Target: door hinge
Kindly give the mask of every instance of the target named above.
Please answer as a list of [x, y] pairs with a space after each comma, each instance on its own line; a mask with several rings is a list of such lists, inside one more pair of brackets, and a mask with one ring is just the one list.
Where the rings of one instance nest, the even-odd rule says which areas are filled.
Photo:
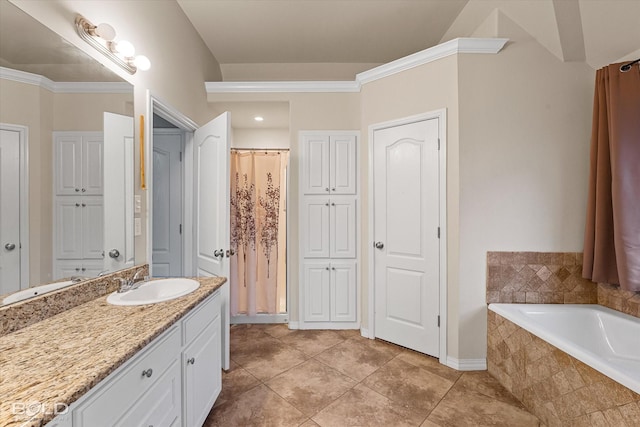
[[182, 224], [180, 224], [179, 227], [179, 234], [182, 234]]
[[437, 318], [437, 326], [440, 327], [440, 315], [438, 315]]
[[440, 138], [438, 138], [438, 150], [440, 150]]
[[182, 152], [179, 152], [179, 161], [182, 162]]
[[437, 230], [437, 238], [440, 238], [440, 227], [438, 227]]

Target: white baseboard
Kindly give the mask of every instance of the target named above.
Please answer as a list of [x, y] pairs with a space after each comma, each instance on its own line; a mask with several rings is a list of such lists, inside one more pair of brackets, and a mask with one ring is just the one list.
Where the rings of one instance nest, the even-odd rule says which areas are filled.
[[487, 363], [486, 358], [478, 359], [458, 359], [447, 355], [446, 365], [454, 369], [461, 371], [480, 371], [487, 370]]
[[289, 321], [288, 326], [288, 328], [292, 330], [296, 330], [299, 329], [299, 322], [297, 321]]
[[361, 336], [370, 339], [374, 339], [374, 337], [370, 336], [369, 331], [367, 328], [360, 328]]

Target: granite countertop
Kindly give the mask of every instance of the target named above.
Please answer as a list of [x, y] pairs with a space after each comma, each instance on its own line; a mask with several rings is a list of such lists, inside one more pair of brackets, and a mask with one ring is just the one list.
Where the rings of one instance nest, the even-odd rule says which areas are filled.
[[160, 303], [138, 306], [116, 306], [106, 303], [106, 296], [102, 296], [0, 338], [0, 426], [40, 426], [54, 418], [53, 414], [39, 413], [27, 423], [25, 415], [16, 415], [12, 404], [26, 404], [38, 402], [51, 413], [55, 403], [70, 405], [177, 321], [199, 303], [223, 285], [226, 279], [219, 277], [197, 278], [202, 284], [197, 290], [183, 297]]

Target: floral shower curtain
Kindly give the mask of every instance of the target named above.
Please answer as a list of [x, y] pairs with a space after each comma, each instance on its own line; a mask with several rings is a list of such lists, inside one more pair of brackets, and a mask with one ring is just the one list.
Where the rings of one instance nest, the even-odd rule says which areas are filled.
[[275, 314], [286, 312], [286, 269], [285, 242], [286, 238], [285, 201], [286, 170], [288, 159], [288, 151], [231, 151], [231, 208], [230, 217], [231, 247], [235, 254], [230, 258], [231, 308], [231, 315]]
[[619, 64], [612, 64], [597, 71], [596, 78], [591, 145], [591, 162], [584, 248], [583, 277], [599, 282], [619, 284], [622, 290], [640, 292], [640, 67], [634, 66], [627, 72], [622, 72]]

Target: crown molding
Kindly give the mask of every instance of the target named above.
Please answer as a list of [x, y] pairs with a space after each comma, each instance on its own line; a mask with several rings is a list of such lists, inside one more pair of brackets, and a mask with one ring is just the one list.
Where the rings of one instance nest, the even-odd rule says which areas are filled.
[[390, 76], [397, 73], [441, 59], [445, 57], [457, 54], [475, 53], [492, 54], [498, 53], [504, 46], [509, 39], [504, 38], [457, 38], [407, 56], [356, 75], [356, 79], [361, 85]]
[[133, 86], [125, 82], [55, 82], [41, 75], [26, 72], [3, 67], [0, 67], [0, 79], [4, 79], [37, 86], [55, 93], [111, 93], [124, 94], [133, 93]]
[[294, 93], [327, 92], [360, 92], [360, 84], [356, 81], [267, 81], [265, 82], [205, 82], [205, 85], [207, 93], [283, 93], [281, 92]]
[[471, 53], [482, 54], [496, 54], [501, 50], [509, 39], [505, 38], [458, 38], [432, 47], [358, 74], [354, 81], [298, 81], [276, 82], [272, 81], [262, 82], [205, 82], [206, 93], [271, 93], [286, 92], [290, 93], [299, 92], [359, 92], [363, 84], [393, 75], [412, 68], [426, 64], [451, 55]]

